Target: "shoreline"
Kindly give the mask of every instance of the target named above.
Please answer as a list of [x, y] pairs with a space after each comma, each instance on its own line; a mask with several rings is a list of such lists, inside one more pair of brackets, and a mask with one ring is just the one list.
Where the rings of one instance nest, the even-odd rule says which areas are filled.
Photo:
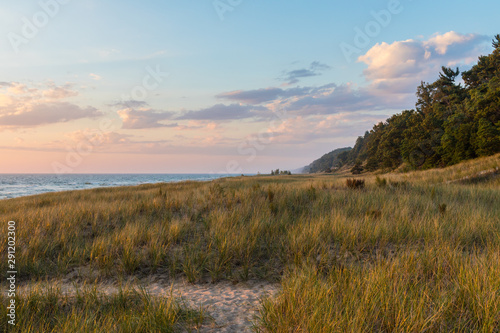
[[[102, 188], [110, 188], [134, 186], [165, 183], [165, 184], [182, 182], [187, 181], [208, 182], [217, 179], [232, 178], [241, 176], [241, 174], [67, 174], [63, 175], [53, 174], [0, 174], [0, 201], [8, 200], [17, 198], [34, 196], [43, 194], [87, 190]], [[29, 182], [14, 184], [11, 182], [6, 185], [20, 187], [21, 193], [12, 194], [12, 191], [6, 194], [2, 194], [5, 185], [2, 177], [11, 177], [23, 177], [27, 178], [48, 177], [53, 180], [66, 178], [70, 184], [66, 186], [62, 185], [60, 188], [50, 189], [46, 187], [52, 185], [48, 182], [43, 184], [34, 185], [41, 187], [41, 189], [29, 190], [33, 185]], [[146, 180], [128, 181], [126, 179], [137, 178], [135, 177], [146, 178], [151, 177], [156, 179], [149, 181]], [[108, 181], [116, 183], [102, 183], [108, 176]], [[96, 177], [102, 178], [98, 181], [91, 179]], [[125, 178], [124, 183], [120, 183], [120, 178]], [[246, 175], [246, 177], [255, 176], [252, 174]], [[78, 179], [81, 177], [86, 177], [90, 178]], [[163, 180], [160, 178], [167, 178], [172, 178]]]

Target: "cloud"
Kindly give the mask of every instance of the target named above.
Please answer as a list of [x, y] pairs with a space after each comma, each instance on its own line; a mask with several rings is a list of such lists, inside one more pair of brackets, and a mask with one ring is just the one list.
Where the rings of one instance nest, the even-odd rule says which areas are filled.
[[413, 93], [420, 81], [429, 81], [435, 79], [442, 66], [455, 66], [461, 64], [467, 65], [476, 61], [478, 56], [486, 51], [488, 37], [475, 34], [465, 35], [452, 31], [441, 35], [437, 34], [427, 40], [413, 40], [397, 41], [391, 44], [385, 43], [376, 44], [364, 55], [359, 57], [357, 61], [365, 63], [368, 67], [364, 71], [364, 75], [371, 84], [372, 89], [385, 93]]
[[139, 108], [146, 107], [149, 105], [144, 101], [129, 100], [127, 101], [123, 101], [112, 104], [109, 105], [111, 106], [115, 106], [123, 108]]
[[192, 110], [184, 112], [184, 114], [176, 118], [178, 120], [209, 120], [213, 121], [232, 120], [238, 120], [256, 117], [264, 113], [270, 111], [266, 108], [261, 106], [256, 106], [236, 104], [226, 105], [222, 104], [218, 104], [211, 107], [195, 111]]
[[68, 146], [73, 147], [82, 146], [86, 147], [91, 146], [94, 153], [104, 153], [108, 154], [113, 153], [142, 154], [203, 154], [209, 155], [216, 154], [229, 154], [234, 153], [235, 147], [241, 140], [217, 133], [212, 133], [208, 135], [191, 133], [188, 137], [180, 134], [163, 139], [144, 139], [142, 134], [138, 136], [113, 132], [108, 132], [104, 133], [94, 129], [86, 129], [64, 134], [63, 140], [52, 141], [38, 148], [31, 148], [22, 145], [24, 142], [20, 142], [16, 149], [31, 150], [54, 151], [67, 151]]
[[[24, 84], [23, 84], [16, 82], [9, 82], [11, 83], [7, 83], [3, 86], [7, 87], [7, 94], [11, 96], [15, 96], [28, 94], [30, 93], [35, 97], [37, 92], [39, 92], [39, 89], [34, 88], [30, 89]], [[42, 94], [43, 96], [43, 92], [42, 90]]]
[[240, 90], [229, 92], [223, 93], [216, 96], [217, 98], [224, 99], [241, 102], [247, 104], [260, 104], [272, 101], [278, 98], [290, 97], [295, 96], [300, 96], [308, 94], [312, 88], [309, 87], [301, 88], [300, 87], [288, 89], [283, 89], [275, 87], [270, 87], [272, 88], [267, 88], [254, 90], [244, 91]]
[[68, 122], [74, 120], [86, 118], [95, 118], [103, 115], [103, 113], [92, 107], [83, 107], [62, 100], [78, 95], [78, 92], [73, 90], [71, 84], [67, 84], [58, 86], [52, 82], [31, 86], [17, 82], [3, 82], [0, 86], [0, 126], [5, 127], [33, 127], [50, 124]]
[[[266, 103], [266, 108], [270, 110], [286, 109], [291, 114], [309, 115], [314, 114], [331, 114], [346, 111], [353, 111], [371, 109], [377, 108], [378, 100], [371, 100], [369, 92], [364, 88], [359, 88], [352, 84], [347, 84], [339, 85], [333, 83], [317, 87], [300, 87], [287, 89], [277, 88], [271, 88], [243, 91], [235, 91], [221, 94], [216, 96], [219, 98], [229, 99], [245, 103], [261, 104]], [[268, 116], [272, 116], [272, 112], [268, 112]]]
[[[399, 110], [412, 107], [415, 100], [415, 91], [421, 81], [433, 81], [437, 78], [442, 66], [451, 66], [459, 64], [472, 64], [478, 56], [487, 51], [486, 46], [489, 38], [475, 34], [460, 34], [452, 31], [444, 34], [436, 34], [426, 40], [409, 40], [378, 44], [373, 47], [364, 55], [359, 57], [359, 61], [365, 63], [367, 67], [363, 73], [367, 84], [360, 86], [351, 83], [341, 84], [332, 83], [317, 87], [295, 87], [290, 89], [274, 87], [244, 91], [240, 90], [223, 93], [216, 96], [217, 98], [234, 101], [241, 103], [257, 105], [261, 104], [272, 110], [284, 109], [291, 115], [309, 116], [314, 115], [330, 115], [345, 112], [374, 111], [387, 110]], [[296, 71], [287, 72], [286, 79], [291, 82], [300, 77], [310, 76], [330, 68], [326, 65], [314, 61], [308, 69]]]
[[36, 101], [41, 102], [51, 100], [58, 100], [76, 96], [80, 93], [72, 89], [72, 84], [67, 83], [61, 86], [58, 86], [52, 82], [48, 82], [40, 85], [31, 87], [25, 84], [17, 82], [0, 82], [0, 95], [4, 96], [8, 96], [12, 99], [25, 102]]
[[99, 75], [92, 73], [88, 75], [94, 80], [98, 81], [102, 79], [103, 78]]
[[50, 99], [57, 99], [55, 100], [76, 96], [78, 95], [78, 92], [72, 90], [67, 88], [68, 87], [61, 87], [53, 86], [47, 90], [43, 91], [43, 96]]
[[[397, 41], [391, 44], [383, 43], [376, 45], [358, 60], [364, 62], [367, 66], [363, 73], [367, 83], [361, 87], [351, 83], [341, 84], [332, 83], [317, 87], [300, 87], [288, 89], [272, 87], [246, 91], [235, 91], [221, 94], [216, 97], [247, 103], [264, 104], [271, 110], [284, 109], [289, 113], [295, 115], [328, 115], [346, 112], [397, 110], [410, 108], [415, 101], [415, 91], [421, 81], [435, 81], [442, 66], [451, 66], [459, 64], [471, 65], [478, 56], [487, 52], [489, 38], [475, 34], [460, 34], [452, 31], [441, 35], [437, 34], [426, 40], [413, 40]], [[320, 63], [312, 63], [310, 69], [327, 69]]]
[[[198, 110], [189, 110], [181, 112], [162, 111], [149, 108], [147, 103], [136, 101], [127, 101], [114, 104], [112, 106], [124, 106], [126, 107], [117, 111], [123, 123], [122, 129], [145, 129], [165, 127], [176, 127], [180, 129], [199, 129], [204, 128], [212, 130], [216, 128], [217, 124], [213, 121], [224, 121], [239, 120], [258, 117], [266, 117], [266, 113], [270, 113], [270, 110], [262, 106], [258, 106], [235, 104], [227, 105], [221, 104], [217, 104], [210, 107]], [[191, 121], [186, 125], [181, 125], [177, 123], [167, 124], [162, 122], [167, 120], [176, 121]]]
[[124, 134], [113, 132], [104, 132], [94, 129], [90, 129], [86, 129], [77, 131], [65, 134], [66, 137], [71, 140], [75, 143], [84, 142], [88, 142], [97, 146], [104, 145], [129, 144], [132, 141], [129, 139], [134, 137], [132, 135]]
[[309, 68], [306, 68], [289, 71], [284, 71], [282, 75], [283, 76], [278, 79], [285, 82], [288, 84], [294, 84], [299, 82], [299, 79], [308, 77], [317, 76], [321, 75], [324, 71], [331, 69], [331, 67], [325, 64], [323, 64], [317, 61], [315, 61], [310, 64]]
[[371, 127], [373, 123], [385, 119], [387, 115], [354, 114], [349, 112], [344, 112], [333, 115], [305, 117], [300, 116], [288, 119], [274, 129], [273, 135], [277, 142], [285, 144], [307, 144], [312, 141], [342, 136], [350, 137], [355, 136], [358, 131], [361, 132]]
[[379, 108], [378, 103], [379, 101], [371, 96], [370, 92], [363, 88], [358, 87], [352, 84], [344, 84], [342, 85], [330, 84], [313, 89], [310, 94], [287, 101], [283, 106], [290, 110], [293, 113], [303, 115], [325, 115], [348, 111], [374, 110]]
[[39, 104], [30, 106], [29, 109], [21, 112], [13, 111], [9, 111], [4, 108], [1, 112], [0, 119], [0, 126], [17, 127], [31, 127], [48, 124], [66, 122], [78, 119], [87, 118], [95, 118], [103, 115], [103, 113], [92, 107], [82, 108], [74, 104], [63, 102], [56, 102], [52, 103]]
[[166, 127], [176, 127], [178, 124], [164, 124], [160, 122], [171, 119], [174, 113], [172, 112], [163, 112], [150, 109], [142, 110], [138, 110], [131, 108], [119, 110], [117, 112], [121, 118], [123, 123], [122, 126], [123, 129], [146, 129]]
[[451, 31], [441, 35], [437, 34], [424, 43], [425, 46], [435, 50], [439, 55], [463, 58], [464, 55], [472, 51], [477, 44], [490, 40], [487, 36], [475, 34], [468, 34], [464, 35], [453, 31]]
[[234, 101], [238, 101], [243, 103], [254, 104], [260, 104], [266, 102], [271, 101], [283, 95], [284, 90], [279, 88], [264, 88], [266, 89], [261, 89], [245, 91], [240, 90], [229, 92], [223, 93], [216, 96], [217, 98], [230, 100]]

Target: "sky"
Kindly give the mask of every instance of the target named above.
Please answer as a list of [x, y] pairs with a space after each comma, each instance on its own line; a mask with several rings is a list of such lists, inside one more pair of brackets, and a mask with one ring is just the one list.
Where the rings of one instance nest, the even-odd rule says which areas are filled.
[[423, 81], [430, 82], [436, 80], [442, 65], [466, 70], [476, 63], [478, 56], [492, 52], [491, 39], [500, 32], [499, 1], [468, 1], [390, 0], [380, 1], [220, 0], [105, 1], [89, 0], [27, 0], [0, 4], [0, 173], [269, 173], [271, 169], [295, 169], [306, 165], [333, 149], [354, 145], [356, 139], [376, 123], [404, 110], [414, 108], [416, 87]]

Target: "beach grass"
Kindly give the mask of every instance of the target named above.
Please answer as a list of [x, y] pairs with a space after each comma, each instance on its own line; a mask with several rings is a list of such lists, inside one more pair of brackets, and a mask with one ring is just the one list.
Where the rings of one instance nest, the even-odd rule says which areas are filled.
[[[54, 193], [0, 201], [0, 218], [4, 221], [15, 220], [17, 224], [16, 264], [21, 281], [28, 282], [71, 277], [88, 282], [161, 274], [173, 278], [184, 278], [193, 283], [230, 280], [235, 282], [256, 279], [282, 283], [282, 293], [264, 302], [256, 326], [258, 330], [272, 332], [442, 332], [457, 331], [498, 332], [500, 313], [500, 185], [498, 174], [500, 158], [499, 154], [442, 169], [404, 173], [368, 174], [354, 177], [365, 186], [347, 187], [347, 180], [353, 176], [345, 171], [330, 175], [310, 175], [237, 177], [204, 182], [187, 182]], [[7, 272], [6, 260], [1, 260], [0, 269]], [[2, 239], [2, 259], [5, 255], [6, 241]]]
[[[94, 288], [88, 288], [78, 291], [74, 294], [67, 294], [57, 287], [51, 288], [38, 287], [33, 289], [26, 295], [16, 297], [16, 326], [8, 324], [7, 308], [2, 307], [0, 311], [0, 331], [5, 332], [36, 333], [43, 332], [106, 332], [115, 333], [136, 332], [173, 332], [194, 330], [198, 327], [207, 319], [202, 312], [190, 309], [185, 305], [170, 297], [152, 297], [142, 290], [126, 289], [120, 289], [118, 293], [109, 295]], [[11, 300], [2, 295], [0, 301], [6, 305]]]

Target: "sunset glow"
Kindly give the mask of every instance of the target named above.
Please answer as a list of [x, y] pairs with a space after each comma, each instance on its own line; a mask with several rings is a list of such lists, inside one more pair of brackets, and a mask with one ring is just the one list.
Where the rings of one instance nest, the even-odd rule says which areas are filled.
[[354, 3], [272, 1], [242, 1], [239, 5], [223, 10], [209, 1], [155, 1], [144, 3], [133, 1], [71, 1], [41, 0], [4, 5], [0, 13], [2, 22], [0, 96], [0, 172], [63, 173], [186, 173], [191, 172], [254, 173], [275, 168], [292, 169], [302, 167], [318, 156], [336, 148], [354, 145], [355, 139], [374, 124], [397, 112], [415, 107], [415, 90], [422, 79], [434, 81], [442, 65], [470, 68], [479, 55], [491, 52], [491, 37], [498, 32], [499, 2], [489, 2], [489, 11], [481, 11], [482, 21], [455, 20], [453, 11], [478, 15], [480, 10], [467, 3], [454, 3], [451, 9], [447, 4], [427, 1], [375, 1], [370, 3], [371, 9]]

